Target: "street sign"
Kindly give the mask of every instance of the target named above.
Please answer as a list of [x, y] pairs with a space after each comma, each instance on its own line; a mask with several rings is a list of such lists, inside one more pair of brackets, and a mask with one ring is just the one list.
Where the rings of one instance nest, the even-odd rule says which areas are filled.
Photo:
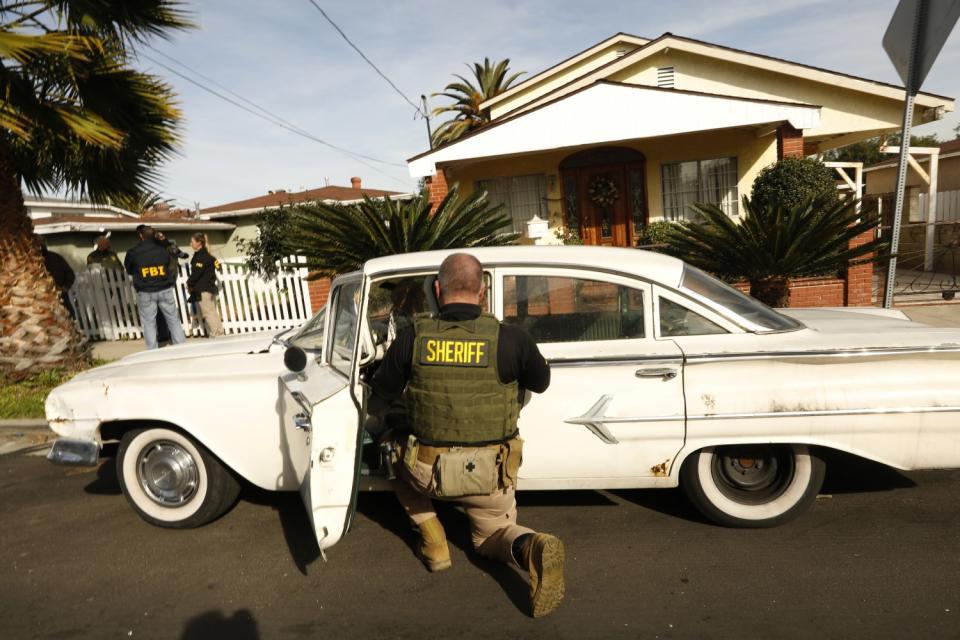
[[[908, 89], [919, 90], [929, 71], [960, 16], [960, 0], [913, 0], [900, 0], [882, 41], [884, 48], [902, 80]], [[913, 38], [915, 10], [925, 4], [925, 15], [921, 18], [914, 80], [915, 85], [910, 87], [910, 51]]]
[[898, 163], [893, 225], [891, 232], [890, 254], [884, 296], [884, 308], [892, 308], [903, 207], [913, 112], [915, 99], [924, 80], [960, 15], [960, 0], [900, 0], [883, 39], [883, 46], [904, 82], [906, 90], [899, 162]]

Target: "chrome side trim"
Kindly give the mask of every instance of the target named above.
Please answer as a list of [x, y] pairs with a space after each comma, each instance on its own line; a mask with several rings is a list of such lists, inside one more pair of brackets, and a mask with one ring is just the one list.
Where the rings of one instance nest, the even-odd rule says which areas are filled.
[[771, 352], [752, 353], [738, 352], [697, 355], [687, 355], [686, 360], [687, 364], [696, 364], [721, 361], [742, 360], [757, 360], [791, 358], [836, 357], [850, 358], [914, 354], [949, 353], [960, 353], [960, 345], [955, 346], [917, 347], [908, 347], [892, 348], [888, 347], [872, 348]]
[[689, 415], [688, 420], [714, 420], [764, 418], [775, 417], [806, 417], [860, 415], [885, 415], [919, 413], [941, 413], [960, 412], [960, 406], [945, 406], [941, 407], [910, 407], [863, 409], [844, 409], [797, 411], [748, 412], [738, 413]]
[[620, 443], [606, 427], [606, 423], [632, 423], [655, 422], [682, 422], [686, 420], [685, 415], [664, 416], [660, 417], [654, 416], [626, 417], [609, 417], [604, 415], [606, 410], [614, 399], [613, 395], [603, 395], [586, 413], [581, 416], [564, 420], [565, 423], [584, 426], [605, 443], [610, 444]]
[[652, 364], [673, 365], [679, 366], [683, 364], [683, 358], [672, 356], [665, 357], [661, 356], [631, 356], [629, 357], [609, 357], [587, 358], [548, 358], [547, 360], [551, 367], [576, 367], [606, 365], [648, 365]]

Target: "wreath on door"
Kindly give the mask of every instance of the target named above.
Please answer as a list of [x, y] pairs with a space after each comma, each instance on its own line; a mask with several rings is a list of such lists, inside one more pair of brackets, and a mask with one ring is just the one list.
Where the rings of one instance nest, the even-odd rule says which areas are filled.
[[619, 192], [615, 183], [607, 175], [600, 175], [593, 178], [588, 185], [588, 196], [592, 203], [599, 207], [604, 207], [611, 206], [619, 198]]

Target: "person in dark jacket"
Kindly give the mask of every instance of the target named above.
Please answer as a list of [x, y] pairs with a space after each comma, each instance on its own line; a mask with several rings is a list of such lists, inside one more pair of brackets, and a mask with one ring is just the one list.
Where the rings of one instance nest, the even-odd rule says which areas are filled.
[[100, 234], [95, 240], [95, 250], [88, 254], [86, 260], [87, 267], [98, 265], [104, 268], [119, 269], [124, 268], [116, 254], [111, 248], [109, 235], [105, 234]]
[[165, 248], [156, 242], [153, 228], [145, 225], [141, 225], [136, 228], [141, 241], [126, 253], [124, 264], [125, 269], [132, 277], [146, 345], [148, 349], [154, 349], [158, 347], [157, 332], [157, 321], [158, 313], [163, 316], [169, 329], [171, 342], [175, 344], [182, 343], [186, 339], [178, 316], [176, 299], [174, 291], [177, 275], [176, 270], [171, 270], [170, 255]]
[[530, 613], [537, 618], [555, 610], [564, 596], [564, 548], [559, 538], [518, 525], [515, 486], [523, 454], [517, 423], [524, 390], [542, 393], [550, 384], [550, 368], [533, 339], [522, 328], [500, 323], [480, 306], [485, 294], [482, 265], [472, 254], [452, 253], [442, 263], [433, 289], [440, 306], [438, 315], [416, 315], [413, 325], [399, 331], [373, 378], [369, 411], [377, 416], [396, 399], [405, 399], [409, 422], [406, 432], [390, 435], [400, 463], [393, 486], [399, 502], [421, 535], [416, 553], [429, 571], [442, 571], [452, 565], [444, 529], [431, 502], [436, 499], [460, 503], [470, 523], [472, 544], [479, 554], [511, 564], [529, 574]]
[[75, 274], [73, 270], [66, 261], [60, 254], [50, 251], [47, 246], [46, 241], [42, 239], [41, 244], [41, 250], [46, 268], [52, 277], [60, 292], [61, 301], [72, 319], [76, 317], [75, 311], [69, 298], [68, 293], [75, 281]]
[[191, 239], [191, 246], [194, 252], [191, 262], [191, 272], [187, 281], [187, 286], [191, 301], [197, 301], [202, 321], [206, 323], [208, 336], [213, 337], [223, 336], [224, 332], [217, 308], [217, 301], [218, 289], [216, 272], [220, 267], [219, 261], [208, 252], [205, 233], [194, 233]]

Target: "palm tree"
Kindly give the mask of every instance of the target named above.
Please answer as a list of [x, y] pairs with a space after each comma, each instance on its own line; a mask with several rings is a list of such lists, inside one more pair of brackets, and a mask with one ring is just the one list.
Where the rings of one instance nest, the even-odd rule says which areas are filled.
[[452, 99], [453, 103], [432, 110], [433, 117], [450, 112], [454, 114], [454, 118], [445, 122], [433, 131], [432, 142], [434, 147], [456, 140], [467, 133], [483, 126], [490, 121], [489, 113], [480, 109], [481, 103], [507, 90], [524, 72], [515, 73], [508, 76], [510, 60], [507, 59], [494, 63], [485, 57], [483, 64], [474, 63], [472, 68], [473, 82], [459, 75], [454, 74], [458, 81], [447, 85], [443, 92], [431, 94]]
[[714, 204], [690, 205], [700, 218], [673, 225], [667, 232], [667, 252], [727, 280], [747, 279], [750, 283], [750, 294], [771, 306], [789, 307], [789, 282], [791, 278], [836, 273], [851, 265], [877, 260], [886, 244], [877, 239], [850, 249], [850, 241], [877, 226], [880, 222], [874, 213], [858, 212], [856, 199], [815, 198], [794, 206], [773, 205], [762, 207], [756, 206], [745, 195], [739, 224]]
[[44, 266], [39, 243], [24, 207], [22, 186], [34, 193], [57, 191], [78, 195], [99, 202], [143, 191], [155, 183], [157, 164], [173, 154], [180, 117], [171, 89], [153, 76], [131, 69], [129, 63], [133, 45], [190, 26], [186, 14], [174, 0], [22, 0], [0, 4], [0, 164], [0, 341], [0, 368], [21, 375], [44, 368], [78, 364], [88, 357], [84, 340], [59, 301], [59, 293]]
[[282, 253], [302, 255], [307, 258], [307, 267], [318, 277], [329, 277], [359, 269], [370, 259], [387, 255], [430, 250], [508, 245], [515, 242], [520, 234], [501, 232], [511, 221], [500, 211], [502, 205], [492, 206], [487, 202], [485, 192], [474, 193], [461, 201], [455, 185], [433, 212], [426, 192], [406, 202], [387, 199], [365, 199], [362, 203], [351, 205], [320, 203], [301, 205], [291, 208], [291, 233]]
[[158, 192], [149, 190], [145, 190], [132, 194], [122, 195], [111, 199], [111, 204], [118, 207], [137, 214], [143, 214], [160, 205], [164, 204], [168, 205], [173, 201], [169, 198], [165, 198]]

